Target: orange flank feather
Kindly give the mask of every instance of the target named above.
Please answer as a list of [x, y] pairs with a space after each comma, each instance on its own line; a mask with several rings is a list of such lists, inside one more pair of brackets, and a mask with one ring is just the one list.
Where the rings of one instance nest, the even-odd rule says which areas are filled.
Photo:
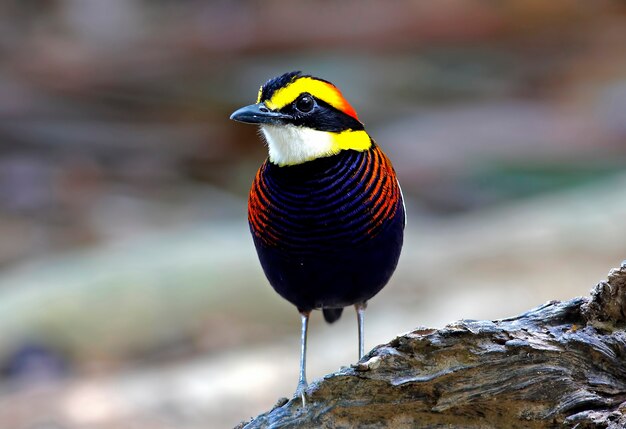
[[254, 231], [263, 231], [263, 240], [269, 245], [275, 244], [278, 240], [278, 238], [268, 226], [267, 213], [269, 205], [267, 197], [264, 193], [263, 186], [263, 177], [262, 177], [264, 165], [258, 170], [250, 191], [248, 203], [248, 219]]
[[374, 168], [378, 170], [377, 174], [372, 174], [370, 178], [370, 183], [368, 183], [367, 188], [371, 187], [371, 181], [377, 180], [376, 187], [371, 193], [371, 197], [367, 199], [373, 202], [373, 208], [371, 226], [368, 230], [368, 234], [372, 234], [383, 222], [389, 218], [396, 209], [400, 195], [396, 177], [394, 169], [386, 155], [376, 146], [372, 151], [374, 158]]

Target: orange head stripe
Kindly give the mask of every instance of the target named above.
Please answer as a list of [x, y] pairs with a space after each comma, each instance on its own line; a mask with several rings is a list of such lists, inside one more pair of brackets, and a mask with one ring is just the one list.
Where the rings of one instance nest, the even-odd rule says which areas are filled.
[[298, 78], [286, 86], [275, 91], [269, 99], [265, 101], [266, 106], [273, 110], [279, 110], [295, 101], [301, 94], [308, 93], [316, 98], [325, 102], [337, 109], [357, 120], [358, 118], [355, 110], [345, 99], [337, 87], [328, 82], [307, 76]]

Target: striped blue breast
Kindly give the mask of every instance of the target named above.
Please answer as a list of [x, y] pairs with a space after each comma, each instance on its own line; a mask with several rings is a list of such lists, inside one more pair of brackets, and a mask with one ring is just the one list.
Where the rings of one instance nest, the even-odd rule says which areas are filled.
[[290, 254], [307, 254], [334, 251], [358, 245], [375, 237], [397, 216], [403, 216], [401, 192], [391, 163], [381, 150], [374, 144], [370, 150], [361, 152], [346, 150], [332, 156], [293, 166], [280, 167], [267, 161], [259, 169], [250, 191], [248, 217], [251, 230], [257, 240], [267, 247], [278, 249]]

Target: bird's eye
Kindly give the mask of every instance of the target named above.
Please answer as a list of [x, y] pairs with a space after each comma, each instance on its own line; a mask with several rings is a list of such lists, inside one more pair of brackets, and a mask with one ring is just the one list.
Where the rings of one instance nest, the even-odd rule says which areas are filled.
[[298, 99], [295, 104], [296, 109], [303, 113], [305, 113], [310, 112], [313, 108], [315, 104], [315, 101], [312, 96], [306, 94], [304, 95], [303, 95], [299, 98]]

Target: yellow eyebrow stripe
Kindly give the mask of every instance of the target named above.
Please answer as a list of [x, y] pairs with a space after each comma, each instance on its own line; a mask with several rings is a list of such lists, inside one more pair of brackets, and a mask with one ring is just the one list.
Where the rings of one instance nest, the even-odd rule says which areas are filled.
[[[265, 101], [266, 106], [273, 110], [279, 110], [295, 101], [302, 93], [308, 93], [317, 98], [324, 101], [333, 107], [353, 117], [358, 120], [356, 113], [343, 97], [338, 89], [332, 84], [309, 77], [302, 77], [275, 92], [270, 99]], [[261, 93], [259, 92], [259, 102]]]

